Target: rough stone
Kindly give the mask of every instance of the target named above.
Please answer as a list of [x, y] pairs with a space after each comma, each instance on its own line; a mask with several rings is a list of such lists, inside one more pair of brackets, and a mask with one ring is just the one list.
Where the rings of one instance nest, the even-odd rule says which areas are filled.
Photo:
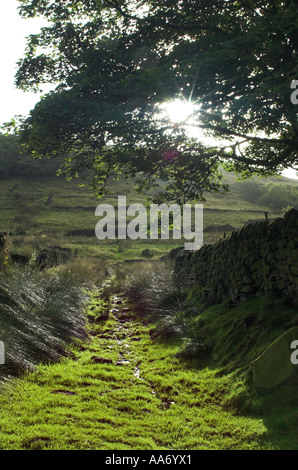
[[175, 262], [175, 271], [178, 281], [182, 278], [186, 279], [188, 283], [200, 287], [208, 287], [205, 297], [207, 304], [218, 303], [232, 296], [234, 300], [240, 300], [240, 293], [247, 292], [264, 296], [276, 289], [280, 295], [284, 296], [298, 305], [298, 241], [296, 232], [298, 223], [298, 210], [292, 209], [282, 218], [277, 219], [272, 222], [264, 221], [247, 225], [239, 231], [232, 232], [230, 237], [224, 239], [212, 245], [204, 245], [200, 250], [193, 252], [184, 251], [182, 247], [172, 251], [169, 256]]
[[65, 263], [71, 259], [72, 255], [72, 250], [68, 248], [63, 248], [58, 246], [54, 246], [47, 249], [43, 250], [37, 255], [36, 260], [38, 265], [40, 269], [49, 268]]

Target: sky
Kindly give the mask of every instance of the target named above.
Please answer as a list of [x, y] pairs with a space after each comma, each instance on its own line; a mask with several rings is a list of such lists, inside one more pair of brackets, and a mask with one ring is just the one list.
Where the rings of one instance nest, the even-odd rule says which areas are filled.
[[40, 95], [35, 93], [28, 92], [24, 92], [15, 88], [14, 83], [14, 77], [17, 70], [17, 61], [23, 57], [26, 45], [26, 41], [25, 37], [31, 34], [37, 33], [46, 21], [39, 19], [22, 19], [19, 15], [17, 9], [18, 4], [17, 0], [0, 0], [0, 34], [1, 56], [0, 93], [0, 126], [5, 122], [9, 121], [16, 115], [27, 115], [29, 112], [39, 100]]
[[[40, 32], [40, 28], [46, 24], [44, 20], [40, 18], [30, 19], [22, 19], [19, 15], [17, 10], [18, 4], [17, 0], [0, 0], [0, 33], [1, 55], [0, 94], [0, 126], [4, 123], [10, 121], [14, 116], [19, 115], [26, 116], [29, 112], [39, 100], [40, 96], [38, 93], [20, 91], [14, 86], [15, 74], [17, 70], [17, 61], [23, 57], [26, 45], [26, 36]], [[297, 178], [294, 170], [285, 170], [283, 174], [290, 178]]]

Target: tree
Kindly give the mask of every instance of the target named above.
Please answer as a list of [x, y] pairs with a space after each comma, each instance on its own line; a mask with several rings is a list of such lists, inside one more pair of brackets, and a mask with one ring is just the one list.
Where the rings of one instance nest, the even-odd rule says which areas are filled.
[[[184, 202], [189, 199], [200, 199], [205, 191], [221, 189], [219, 165], [247, 176], [253, 174], [269, 175], [286, 167], [297, 165], [298, 131], [296, 108], [290, 101], [291, 82], [298, 77], [297, 59], [298, 41], [296, 13], [297, 5], [295, 0], [228, 1], [224, 0], [180, 0], [174, 5], [170, 0], [55, 0], [19, 0], [21, 13], [25, 18], [43, 14], [50, 23], [39, 35], [29, 36], [26, 55], [19, 63], [16, 83], [21, 89], [37, 88], [44, 82], [56, 82], [57, 88], [43, 98], [21, 124], [19, 131], [21, 140], [31, 154], [53, 157], [66, 154], [65, 169], [69, 176], [91, 170], [94, 187], [101, 193], [111, 172], [137, 178], [142, 190], [147, 190], [157, 178], [166, 182], [164, 198]], [[200, 104], [193, 119], [197, 127], [206, 131], [213, 140], [211, 144], [188, 136], [188, 119], [176, 126], [157, 112], [159, 104], [181, 97]]]
[[280, 210], [284, 209], [288, 207], [297, 207], [298, 201], [298, 194], [297, 187], [293, 185], [287, 185], [280, 183], [268, 183], [266, 189], [266, 193], [260, 198], [260, 202], [269, 206], [276, 210]]

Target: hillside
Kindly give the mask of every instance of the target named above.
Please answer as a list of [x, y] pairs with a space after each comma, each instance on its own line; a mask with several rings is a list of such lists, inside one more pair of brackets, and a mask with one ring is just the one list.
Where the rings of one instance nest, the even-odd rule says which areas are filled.
[[[133, 242], [129, 239], [118, 242], [114, 240], [97, 240], [94, 235], [95, 225], [99, 219], [95, 217], [95, 209], [98, 204], [108, 203], [117, 208], [118, 196], [124, 194], [127, 198], [127, 205], [138, 202], [145, 202], [145, 197], [135, 192], [130, 180], [110, 181], [109, 194], [99, 200], [89, 188], [79, 186], [84, 181], [66, 181], [63, 176], [48, 177], [35, 175], [35, 178], [5, 178], [0, 181], [0, 198], [1, 210], [0, 231], [12, 234], [10, 238], [14, 252], [29, 255], [49, 245], [57, 245], [78, 250], [81, 255], [94, 257], [118, 259], [139, 257], [143, 250], [151, 248], [153, 256], [160, 255], [182, 243], [174, 240], [137, 240]], [[245, 224], [255, 220], [265, 219], [264, 211], [272, 219], [279, 217], [290, 207], [298, 207], [298, 185], [296, 181], [285, 178], [266, 180], [255, 178], [238, 183], [234, 174], [225, 174], [225, 180], [229, 185], [229, 192], [222, 194], [207, 194], [204, 203], [204, 243], [211, 243]]]

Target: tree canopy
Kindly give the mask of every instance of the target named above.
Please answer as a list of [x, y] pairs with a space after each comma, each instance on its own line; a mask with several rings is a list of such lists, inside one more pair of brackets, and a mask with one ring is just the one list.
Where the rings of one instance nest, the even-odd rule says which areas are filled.
[[[21, 15], [25, 17], [45, 16], [50, 24], [39, 33], [29, 37], [25, 56], [20, 61], [15, 83], [22, 89], [38, 89], [42, 83], [56, 83], [55, 90], [45, 95], [21, 124], [19, 131], [21, 140], [31, 154], [54, 157], [65, 155], [65, 169], [70, 176], [89, 171], [95, 188], [101, 193], [110, 174], [120, 174], [138, 179], [142, 190], [147, 190], [157, 178], [166, 182], [164, 198], [184, 202], [189, 199], [200, 199], [204, 191], [217, 190], [221, 187], [219, 166], [247, 175], [255, 173], [266, 176], [287, 167], [297, 168], [298, 134], [297, 109], [290, 99], [292, 81], [298, 78], [297, 56], [298, 48], [297, 2], [293, 0], [228, 1], [224, 0], [181, 0], [174, 3], [169, 0], [19, 0]], [[190, 137], [188, 120], [179, 124], [173, 123], [158, 111], [160, 105], [178, 98], [198, 104], [190, 123], [208, 134], [208, 139]]]

